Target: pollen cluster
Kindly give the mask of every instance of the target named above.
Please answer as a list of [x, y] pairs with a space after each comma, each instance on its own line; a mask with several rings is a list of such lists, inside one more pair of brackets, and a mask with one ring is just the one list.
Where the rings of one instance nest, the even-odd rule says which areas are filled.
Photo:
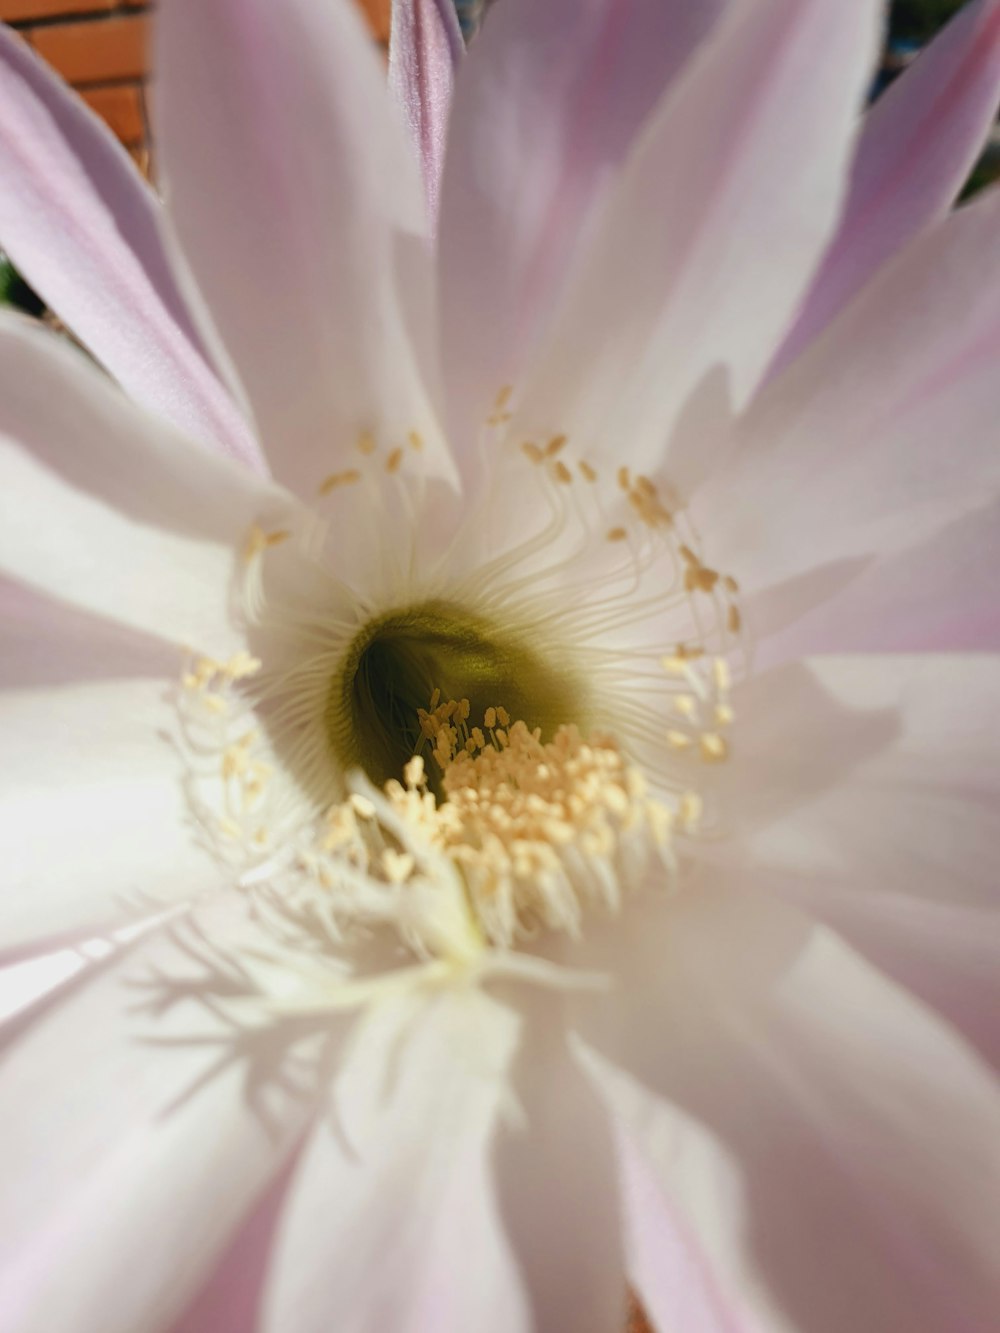
[[433, 763], [441, 770], [444, 799], [439, 801], [429, 787], [424, 757], [417, 753], [406, 766], [403, 782], [391, 779], [383, 789], [387, 818], [379, 818], [381, 802], [357, 793], [328, 812], [320, 856], [310, 857], [311, 867], [334, 893], [338, 888], [336, 857], [345, 857], [352, 867], [403, 888], [424, 875], [428, 851], [445, 857], [459, 874], [473, 916], [488, 943], [506, 948], [540, 927], [579, 934], [583, 908], [600, 905], [613, 912], [620, 908], [623, 885], [640, 884], [652, 858], [669, 861], [674, 825], [692, 818], [691, 804], [675, 812], [649, 797], [643, 776], [627, 763], [613, 739], [597, 735], [585, 740], [575, 725], [561, 726], [549, 742], [499, 705], [487, 709], [479, 724], [471, 724], [468, 700], [432, 702], [432, 708], [420, 712], [420, 725]]

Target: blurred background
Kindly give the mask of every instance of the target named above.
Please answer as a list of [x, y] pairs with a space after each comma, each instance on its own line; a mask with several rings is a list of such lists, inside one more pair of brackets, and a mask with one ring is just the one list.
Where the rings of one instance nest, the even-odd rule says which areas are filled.
[[[148, 75], [147, 54], [151, 4], [148, 0], [0, 0], [0, 19], [8, 23], [71, 84], [110, 127], [146, 175], [155, 179], [155, 142], [150, 130], [147, 95]], [[893, 0], [887, 46], [871, 95], [879, 96], [943, 24], [961, 7], [965, 0]], [[34, 314], [43, 314], [41, 304], [0, 253], [0, 303], [8, 302]], [[1000, 135], [998, 130], [966, 187], [966, 195], [1000, 177]], [[390, 0], [356, 0], [365, 16], [375, 42], [384, 47], [388, 40]], [[485, 10], [495, 0], [453, 0], [466, 37], [471, 37]]]

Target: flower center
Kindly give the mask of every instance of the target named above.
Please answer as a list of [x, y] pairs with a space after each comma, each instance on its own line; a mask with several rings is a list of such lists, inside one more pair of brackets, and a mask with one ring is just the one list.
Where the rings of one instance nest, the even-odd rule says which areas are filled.
[[[368, 624], [355, 636], [333, 677], [323, 719], [339, 767], [346, 772], [360, 768], [378, 786], [403, 776], [405, 766], [423, 744], [419, 714], [432, 697], [467, 701], [474, 717], [482, 717], [498, 699], [533, 731], [537, 727], [545, 739], [562, 724], [583, 721], [585, 710], [584, 692], [580, 684], [552, 667], [520, 640], [444, 602], [430, 602], [386, 613]], [[441, 795], [440, 779], [434, 776], [434, 790]]]
[[[584, 909], [595, 905], [616, 912], [628, 884], [642, 884], [653, 859], [672, 867], [671, 836], [676, 825], [683, 830], [699, 813], [689, 798], [673, 809], [650, 797], [643, 776], [627, 762], [612, 737], [595, 734], [586, 740], [575, 725], [560, 725], [549, 742], [500, 705], [488, 707], [477, 723], [467, 699], [439, 702], [436, 690], [429, 710], [420, 709], [419, 752], [409, 758], [400, 781], [389, 779], [382, 789], [358, 780], [350, 797], [329, 810], [301, 864], [306, 875], [323, 890], [330, 908], [348, 923], [394, 917], [418, 952], [457, 961], [474, 957], [485, 947], [510, 948], [544, 928], [579, 933]], [[442, 800], [436, 799], [429, 786], [434, 771], [441, 777]], [[357, 872], [364, 875], [365, 889], [358, 893]]]

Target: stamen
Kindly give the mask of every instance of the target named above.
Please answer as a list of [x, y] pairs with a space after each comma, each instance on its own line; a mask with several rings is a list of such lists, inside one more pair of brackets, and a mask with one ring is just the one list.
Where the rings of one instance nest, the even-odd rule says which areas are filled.
[[327, 476], [319, 485], [318, 490], [321, 495], [326, 495], [338, 488], [356, 483], [362, 478], [359, 469], [351, 468]]
[[[437, 740], [432, 755], [442, 774], [443, 799], [438, 801], [429, 789], [424, 761], [418, 754], [405, 765], [402, 783], [390, 779], [379, 796], [354, 794], [327, 814], [325, 836], [309, 860], [315, 875], [322, 867], [325, 883], [337, 894], [337, 867], [328, 850], [352, 845], [357, 866], [394, 890], [417, 889], [426, 881], [428, 857], [443, 857], [457, 870], [477, 926], [490, 944], [507, 949], [540, 925], [579, 934], [583, 910], [599, 906], [618, 911], [624, 884], [642, 880], [632, 872], [654, 856], [671, 865], [670, 839], [678, 814], [646, 795], [646, 784], [609, 737], [594, 736], [585, 742], [576, 726], [561, 726], [549, 743], [497, 704], [485, 709], [481, 726], [469, 726], [469, 700], [432, 701], [432, 708], [421, 712], [422, 729]], [[406, 923], [425, 951], [450, 953], [446, 941], [434, 944], [417, 911], [409, 911]], [[357, 911], [356, 892], [348, 885], [344, 897]]]

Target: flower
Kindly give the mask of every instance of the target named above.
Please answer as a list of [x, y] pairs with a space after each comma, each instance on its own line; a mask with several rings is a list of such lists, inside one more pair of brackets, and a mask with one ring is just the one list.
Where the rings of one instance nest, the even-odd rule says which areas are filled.
[[623, 1318], [626, 1270], [657, 1327], [692, 1329], [986, 1329], [995, 1296], [995, 944], [997, 627], [988, 551], [996, 539], [997, 295], [997, 194], [947, 214], [995, 106], [1000, 74], [1000, 8], [973, 4], [854, 131], [880, 28], [875, 0], [749, 0], [740, 6], [501, 0], [463, 62], [441, 7], [398, 5], [391, 82], [415, 140], [395, 120], [378, 63], [345, 0], [170, 0], [157, 23], [162, 210], [101, 130], [16, 42], [2, 41], [0, 242], [132, 400], [67, 344], [17, 319], [0, 322], [5, 574], [5, 953], [24, 957], [99, 934], [111, 944], [8, 1028], [2, 1120], [4, 1315], [16, 1330], [612, 1328]]

